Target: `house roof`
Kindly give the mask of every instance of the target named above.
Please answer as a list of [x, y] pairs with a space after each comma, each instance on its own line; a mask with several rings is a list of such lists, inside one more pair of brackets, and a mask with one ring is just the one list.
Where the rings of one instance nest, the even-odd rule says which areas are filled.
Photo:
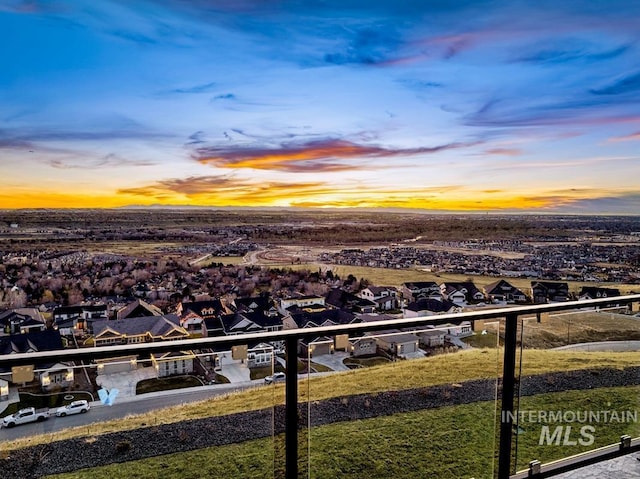
[[259, 296], [239, 298], [234, 298], [233, 303], [237, 311], [250, 311], [261, 310], [266, 311], [274, 306], [271, 298], [269, 294], [263, 294]]
[[175, 330], [187, 337], [189, 333], [179, 325], [179, 319], [176, 315], [170, 314], [158, 316], [147, 316], [113, 320], [108, 320], [96, 321], [94, 324], [94, 335], [97, 337], [106, 333], [110, 330], [119, 335], [134, 336], [140, 335], [148, 333], [153, 337], [163, 337]]
[[358, 316], [361, 322], [365, 322], [366, 323], [386, 320], [397, 319], [392, 316], [387, 314], [371, 313], [373, 314], [362, 314]]
[[354, 314], [341, 309], [324, 309], [320, 311], [316, 311], [312, 312], [298, 309], [291, 312], [290, 315], [293, 320], [299, 328], [311, 327], [315, 327], [327, 324], [347, 324], [359, 321]]
[[370, 286], [366, 288], [364, 288], [369, 290], [375, 295], [377, 295], [386, 291], [397, 291], [397, 288], [390, 286]]
[[227, 313], [219, 298], [218, 299], [211, 300], [188, 302], [182, 302], [182, 314], [183, 316], [190, 312], [196, 314], [204, 319], [220, 315], [220, 314]]
[[501, 279], [490, 284], [485, 287], [485, 291], [490, 295], [495, 294], [504, 294], [505, 292], [509, 292], [512, 294], [516, 293], [517, 294], [524, 295], [521, 290], [512, 285], [508, 281]]
[[184, 359], [195, 359], [195, 354], [191, 351], [173, 351], [169, 352], [160, 354], [151, 354], [151, 357], [156, 360]]
[[350, 311], [376, 307], [376, 303], [368, 299], [359, 297], [353, 294], [339, 288], [332, 288], [326, 297], [326, 303], [341, 309], [345, 309]]
[[410, 290], [436, 289], [440, 289], [437, 283], [433, 281], [422, 281], [420, 282], [407, 282], [403, 283], [403, 286]]
[[598, 287], [583, 286], [578, 296], [583, 296], [587, 295], [592, 298], [607, 297], [613, 297], [621, 295], [619, 289]]
[[59, 331], [50, 329], [48, 330], [31, 332], [23, 334], [18, 334], [0, 337], [0, 354], [23, 353], [33, 351], [51, 351], [64, 349], [63, 343]]
[[464, 282], [444, 282], [443, 286], [446, 292], [462, 291], [464, 288], [468, 292], [466, 293], [472, 295], [480, 291], [472, 281], [466, 281]]
[[54, 317], [58, 315], [81, 315], [83, 311], [97, 312], [102, 311], [106, 312], [108, 307], [104, 304], [89, 304], [87, 305], [82, 305], [66, 306], [56, 307], [53, 311]]
[[240, 333], [260, 332], [263, 328], [251, 320], [246, 316], [250, 313], [231, 313], [233, 314], [222, 315], [220, 318], [225, 334]]
[[568, 283], [564, 282], [558, 282], [538, 281], [531, 281], [531, 288], [541, 288], [549, 290], [568, 289]]
[[411, 303], [407, 305], [406, 309], [416, 312], [424, 311], [428, 311], [436, 313], [447, 312], [452, 309], [457, 307], [455, 304], [445, 299], [441, 300], [433, 298], [425, 298]]
[[219, 331], [221, 334], [224, 330], [224, 328], [220, 317], [216, 316], [217, 317], [212, 317], [204, 318], [203, 322], [204, 322], [205, 327], [208, 332], [214, 332]]
[[161, 316], [162, 312], [159, 308], [146, 302], [140, 299], [139, 299], [125, 306], [117, 311], [117, 316], [118, 320], [133, 317], [137, 318], [144, 316]]

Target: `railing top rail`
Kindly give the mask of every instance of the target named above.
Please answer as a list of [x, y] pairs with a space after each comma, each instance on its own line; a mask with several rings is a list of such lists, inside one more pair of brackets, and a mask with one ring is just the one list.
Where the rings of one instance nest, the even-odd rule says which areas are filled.
[[111, 346], [104, 346], [76, 349], [0, 355], [0, 367], [10, 367], [48, 361], [94, 360], [125, 355], [154, 353], [194, 349], [213, 348], [219, 350], [228, 349], [233, 346], [286, 340], [287, 338], [308, 339], [320, 336], [331, 336], [347, 334], [353, 336], [357, 336], [367, 332], [383, 331], [393, 329], [403, 329], [441, 325], [447, 323], [460, 324], [461, 322], [505, 318], [509, 321], [525, 315], [532, 315], [609, 305], [613, 303], [623, 305], [640, 301], [640, 293], [624, 296], [543, 304], [517, 306], [494, 309], [489, 308], [476, 311], [409, 318], [392, 319], [379, 321], [287, 330], [216, 337]]

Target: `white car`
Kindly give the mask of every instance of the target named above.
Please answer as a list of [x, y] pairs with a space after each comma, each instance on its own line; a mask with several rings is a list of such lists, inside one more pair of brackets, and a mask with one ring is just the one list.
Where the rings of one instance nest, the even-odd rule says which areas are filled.
[[90, 408], [88, 401], [84, 400], [79, 400], [71, 402], [70, 404], [61, 407], [56, 410], [56, 416], [61, 417], [74, 414], [82, 413], [86, 413]]
[[280, 381], [284, 381], [286, 377], [285, 373], [283, 372], [277, 372], [270, 376], [266, 376], [264, 379], [267, 384], [269, 384]]

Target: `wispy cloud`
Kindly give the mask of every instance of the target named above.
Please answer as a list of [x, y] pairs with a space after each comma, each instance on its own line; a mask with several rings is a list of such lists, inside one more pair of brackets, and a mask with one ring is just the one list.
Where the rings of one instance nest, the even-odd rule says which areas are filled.
[[596, 95], [617, 95], [636, 92], [640, 91], [640, 73], [636, 73], [631, 75], [626, 76], [615, 81], [609, 85], [598, 89], [592, 89], [591, 92]]
[[196, 149], [193, 156], [198, 162], [222, 168], [248, 168], [295, 172], [343, 171], [365, 169], [371, 169], [371, 165], [365, 164], [341, 163], [340, 160], [379, 158], [388, 158], [426, 154], [431, 154], [447, 150], [468, 147], [478, 143], [451, 143], [429, 147], [407, 148], [387, 148], [373, 145], [361, 144], [346, 140], [331, 138], [309, 141], [302, 143], [284, 143], [274, 148], [260, 147], [255, 148], [220, 146], [205, 147]]
[[636, 141], [640, 141], [640, 131], [638, 131], [633, 133], [625, 135], [614, 137], [608, 139], [607, 142], [617, 142]]
[[629, 114], [626, 110], [613, 108], [615, 104], [625, 106], [625, 100], [614, 101], [596, 97], [592, 95], [588, 98], [548, 100], [544, 103], [536, 103], [535, 99], [526, 101], [504, 98], [493, 98], [486, 102], [476, 111], [464, 118], [464, 123], [469, 126], [488, 127], [518, 127], [556, 125], [608, 125], [640, 122], [640, 114]]
[[121, 140], [137, 140], [169, 138], [177, 138], [177, 134], [149, 130], [135, 124], [131, 124], [126, 127], [113, 129], [80, 130], [66, 129], [59, 129], [42, 127], [30, 128], [18, 128], [10, 130], [0, 130], [0, 144], [5, 143], [21, 143], [35, 144], [39, 142], [84, 141]]
[[183, 87], [178, 87], [162, 91], [158, 93], [162, 94], [191, 94], [210, 93], [214, 91], [220, 87], [216, 82], [208, 82], [210, 83], [199, 84]]
[[134, 160], [124, 158], [114, 153], [110, 153], [100, 158], [94, 159], [76, 153], [76, 156], [83, 156], [75, 161], [68, 158], [60, 159], [49, 159], [43, 160], [52, 167], [58, 169], [91, 169], [110, 168], [126, 166], [154, 166], [156, 163], [152, 161], [136, 159]]
[[[517, 62], [530, 63], [550, 64], [557, 63], [565, 63], [577, 61], [588, 62], [600, 62], [616, 58], [624, 54], [630, 50], [630, 46], [626, 44], [613, 48], [602, 50], [595, 44], [577, 40], [565, 41], [563, 46], [559, 46], [554, 44], [542, 46], [538, 48], [533, 48], [531, 52], [522, 54], [513, 60]], [[567, 45], [567, 43], [572, 43], [575, 45]]]
[[133, 188], [124, 188], [117, 191], [118, 195], [131, 195], [161, 200], [181, 198], [196, 199], [203, 202], [221, 205], [227, 204], [234, 205], [244, 205], [249, 204], [270, 205], [290, 198], [328, 194], [334, 192], [332, 186], [323, 182], [304, 182], [296, 183], [255, 181], [246, 179], [238, 179], [231, 176], [222, 175], [218, 176], [192, 176], [185, 178], [177, 178], [162, 180], [150, 185]]
[[486, 154], [494, 155], [517, 156], [521, 155], [522, 154], [522, 150], [515, 148], [493, 148], [485, 151]]

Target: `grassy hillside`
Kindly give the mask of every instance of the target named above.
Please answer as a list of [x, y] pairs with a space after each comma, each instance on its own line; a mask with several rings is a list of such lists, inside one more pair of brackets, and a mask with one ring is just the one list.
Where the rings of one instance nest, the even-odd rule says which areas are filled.
[[[337, 477], [372, 479], [394, 477], [417, 479], [432, 477], [441, 479], [478, 478], [492, 477], [497, 463], [494, 459], [497, 429], [493, 403], [477, 403], [322, 426], [301, 433], [299, 466], [303, 475], [318, 479], [331, 479]], [[48, 477], [59, 479], [118, 479], [122, 477], [178, 479], [209, 477], [241, 478], [254, 477], [284, 477], [281, 461], [283, 438], [278, 437], [119, 464]], [[543, 424], [531, 423], [521, 425], [516, 458], [517, 469], [524, 469], [530, 460], [537, 459], [546, 462], [618, 442], [621, 434], [638, 435], [640, 431], [637, 423], [604, 422], [595, 424], [594, 443], [590, 445], [538, 445]], [[640, 387], [627, 387], [545, 394], [531, 398], [527, 407], [534, 410], [563, 410], [567, 411], [602, 410], [636, 410]], [[580, 436], [574, 431], [573, 440]]]
[[[496, 378], [502, 375], [502, 349], [475, 349], [458, 353], [394, 363], [301, 380], [299, 386], [299, 402], [305, 402], [359, 394], [410, 389], [441, 384], [454, 384], [473, 379]], [[86, 427], [72, 428], [58, 433], [34, 436], [25, 439], [2, 442], [2, 451], [74, 437], [83, 437], [115, 431], [137, 429], [158, 424], [260, 409], [274, 405], [284, 403], [284, 384], [274, 386], [262, 387], [218, 397], [206, 401], [173, 407], [165, 410], [91, 425], [90, 430]], [[523, 374], [532, 375], [555, 371], [564, 371], [603, 367], [620, 368], [637, 365], [640, 361], [640, 352], [613, 353], [540, 350], [524, 350]]]

